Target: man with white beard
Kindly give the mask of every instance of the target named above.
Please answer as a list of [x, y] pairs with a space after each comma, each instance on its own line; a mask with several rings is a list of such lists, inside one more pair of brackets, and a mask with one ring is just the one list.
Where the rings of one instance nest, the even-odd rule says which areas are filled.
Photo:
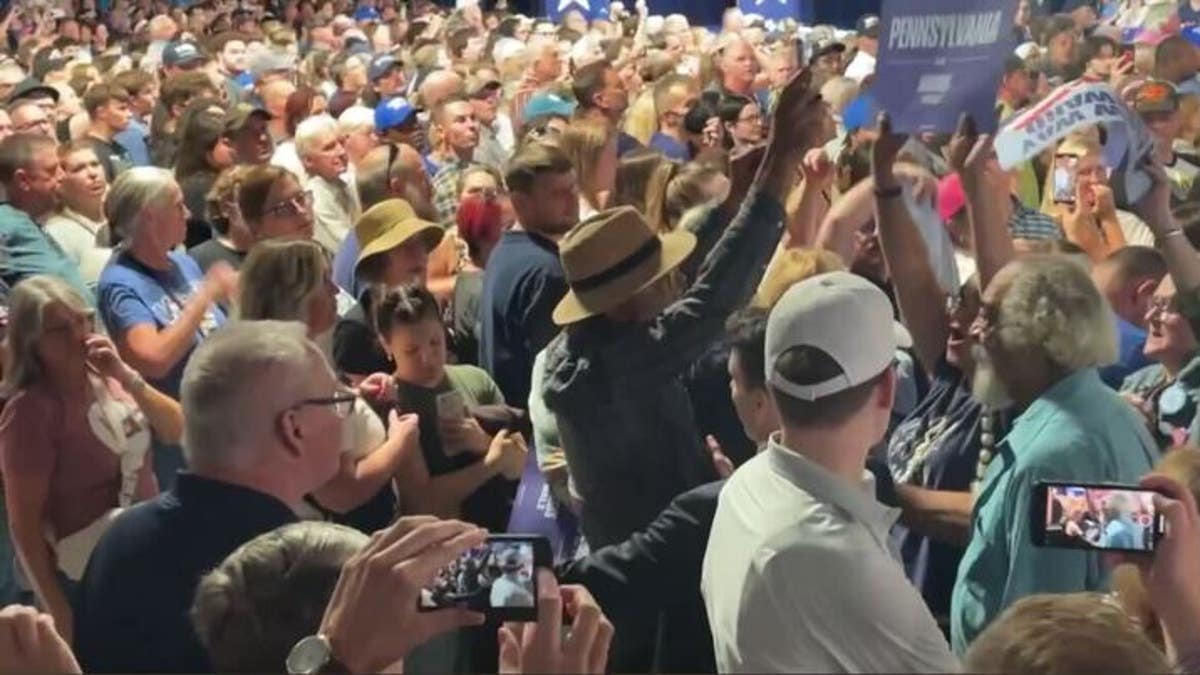
[[1109, 308], [1082, 266], [1061, 256], [1028, 258], [1008, 264], [990, 282], [984, 292], [979, 314], [971, 328], [975, 366], [973, 391], [986, 408], [1014, 406], [1021, 411], [1008, 435], [999, 443], [977, 493], [969, 544], [958, 569], [951, 610], [952, 645], [959, 654], [1000, 612], [1020, 598], [1037, 593], [1061, 593], [1101, 590], [1107, 586], [1107, 575], [1099, 552], [1035, 547], [1030, 533], [1030, 503], [1037, 481], [1136, 483], [1156, 461], [1158, 450], [1133, 409], [1101, 381], [1095, 367], [1116, 361], [1116, 338]]

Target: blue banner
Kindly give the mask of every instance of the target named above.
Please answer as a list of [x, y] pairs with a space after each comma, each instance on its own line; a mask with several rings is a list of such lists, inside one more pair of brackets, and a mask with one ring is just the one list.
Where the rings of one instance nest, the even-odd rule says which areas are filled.
[[890, 114], [894, 131], [905, 133], [954, 132], [960, 112], [972, 114], [980, 133], [991, 133], [997, 128], [996, 95], [1006, 59], [1012, 54], [1014, 2], [1010, 0], [940, 0], [937, 4], [925, 0], [886, 0], [883, 4], [875, 82], [871, 92], [877, 103]]
[[[608, 19], [609, 0], [544, 0], [545, 14], [548, 19], [555, 22], [559, 21], [564, 13], [572, 9], [577, 9], [589, 20], [598, 19]], [[632, 9], [632, 1], [627, 5]]]
[[800, 0], [738, 0], [738, 8], [745, 14], [756, 14], [761, 16], [766, 20], [780, 21], [788, 18], [807, 23], [811, 20], [810, 1]]
[[540, 535], [549, 539], [555, 565], [573, 560], [585, 544], [579, 530], [576, 518], [570, 511], [557, 503], [545, 478], [538, 465], [536, 454], [531, 447], [514, 501], [507, 529], [509, 534]]

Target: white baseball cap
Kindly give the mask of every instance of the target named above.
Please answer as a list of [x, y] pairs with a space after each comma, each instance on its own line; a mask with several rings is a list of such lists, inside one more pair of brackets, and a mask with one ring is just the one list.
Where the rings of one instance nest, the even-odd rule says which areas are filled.
[[[881, 290], [865, 278], [843, 271], [837, 271], [811, 277], [795, 284], [774, 305], [768, 319], [765, 349], [766, 378], [772, 387], [796, 399], [812, 401], [832, 395], [869, 381], [885, 370], [895, 358], [897, 348], [911, 347], [911, 337], [903, 326], [893, 320], [892, 303]], [[788, 380], [776, 370], [777, 360], [789, 350], [798, 347], [812, 347], [827, 353], [840, 367], [843, 373], [823, 382], [800, 384]]]

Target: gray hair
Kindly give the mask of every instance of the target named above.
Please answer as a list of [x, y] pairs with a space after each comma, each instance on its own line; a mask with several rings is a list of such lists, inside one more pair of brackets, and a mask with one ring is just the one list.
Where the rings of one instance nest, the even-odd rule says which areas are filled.
[[1030, 256], [1012, 263], [1005, 269], [1012, 274], [1010, 285], [1000, 301], [998, 337], [1010, 352], [1020, 349], [1043, 354], [1054, 364], [1071, 372], [1085, 368], [1113, 363], [1117, 358], [1117, 339], [1111, 310], [1083, 267], [1063, 255]]
[[256, 460], [251, 454], [271, 436], [277, 415], [310, 394], [315, 364], [327, 365], [318, 348], [306, 338], [306, 329], [302, 323], [282, 321], [235, 321], [207, 338], [195, 351], [184, 370], [181, 388], [181, 404], [186, 412], [183, 436], [184, 453], [190, 465], [203, 464], [244, 468]]
[[374, 113], [373, 109], [360, 105], [355, 105], [346, 109], [337, 119], [338, 129], [343, 133], [347, 133], [364, 129], [374, 130]]
[[328, 115], [323, 114], [305, 119], [297, 126], [294, 139], [296, 151], [301, 158], [319, 149], [318, 144], [327, 134], [338, 135], [338, 126], [336, 121]]
[[284, 662], [292, 646], [305, 636], [316, 633], [343, 566], [349, 558], [362, 549], [370, 539], [366, 535], [348, 527], [324, 522], [308, 521], [287, 525], [252, 539], [233, 552], [214, 570], [200, 580], [190, 612], [192, 623], [217, 672], [274, 672]]
[[162, 205], [171, 193], [171, 188], [177, 185], [173, 175], [169, 170], [156, 167], [134, 167], [120, 174], [112, 184], [105, 200], [105, 215], [110, 228], [115, 238], [121, 241], [130, 241], [135, 237], [145, 220], [142, 216], [148, 207]]
[[10, 396], [18, 391], [35, 383], [44, 375], [44, 369], [36, 351], [36, 344], [43, 334], [43, 325], [46, 309], [54, 303], [61, 303], [73, 311], [90, 317], [94, 314], [85, 299], [70, 284], [58, 277], [43, 275], [34, 275], [23, 280], [14, 287], [9, 296], [9, 321], [6, 339], [8, 358], [0, 388], [5, 396]]

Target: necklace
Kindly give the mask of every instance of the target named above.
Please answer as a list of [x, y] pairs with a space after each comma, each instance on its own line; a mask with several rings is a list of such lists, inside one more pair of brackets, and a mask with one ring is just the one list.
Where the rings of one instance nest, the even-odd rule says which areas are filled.
[[971, 493], [977, 495], [989, 465], [994, 458], [995, 438], [994, 430], [995, 424], [995, 412], [985, 411], [981, 413], [980, 424], [981, 429], [980, 436], [980, 450], [977, 461], [975, 475], [971, 485]]

